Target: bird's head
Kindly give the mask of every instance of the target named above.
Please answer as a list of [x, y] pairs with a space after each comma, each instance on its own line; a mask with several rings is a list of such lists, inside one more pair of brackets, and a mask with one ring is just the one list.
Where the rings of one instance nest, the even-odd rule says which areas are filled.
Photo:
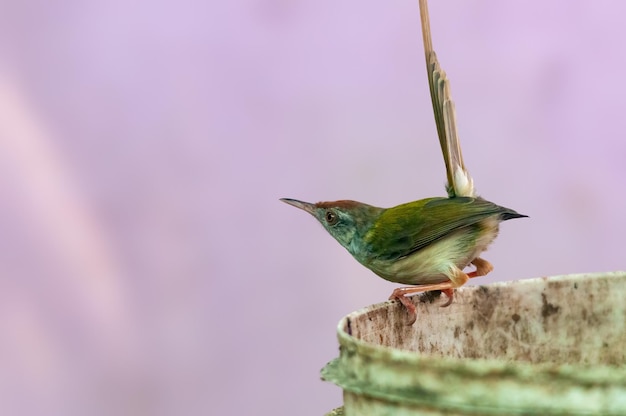
[[281, 201], [301, 209], [313, 215], [334, 238], [353, 255], [357, 254], [362, 238], [371, 227], [382, 211], [384, 209], [355, 201], [347, 200], [343, 200], [328, 202], [309, 203], [293, 199], [286, 198], [282, 198]]

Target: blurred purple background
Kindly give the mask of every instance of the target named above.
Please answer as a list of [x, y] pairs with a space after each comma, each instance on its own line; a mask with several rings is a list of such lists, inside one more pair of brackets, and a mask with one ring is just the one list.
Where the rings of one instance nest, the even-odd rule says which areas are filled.
[[[444, 194], [444, 170], [428, 95], [417, 1], [138, 1], [25, 1], [2, 1], [0, 8], [0, 413], [27, 415], [223, 415], [321, 415], [342, 403], [340, 388], [318, 380], [321, 367], [338, 354], [334, 327], [343, 314], [386, 299], [394, 287], [359, 265], [309, 216], [277, 201], [282, 196], [314, 201], [349, 198], [383, 206]], [[440, 0], [429, 4], [435, 49], [452, 82], [465, 158], [481, 195], [532, 217], [503, 224], [499, 239], [485, 257], [495, 265], [495, 272], [473, 284], [559, 274], [624, 269], [626, 223], [624, 114], [626, 46], [625, 2], [535, 1], [522, 2]]]

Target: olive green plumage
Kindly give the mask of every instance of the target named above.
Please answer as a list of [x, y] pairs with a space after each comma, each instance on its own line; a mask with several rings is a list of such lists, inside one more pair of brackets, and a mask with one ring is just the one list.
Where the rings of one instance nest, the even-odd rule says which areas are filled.
[[491, 243], [498, 233], [498, 224], [502, 221], [525, 216], [511, 209], [502, 207], [478, 197], [456, 197], [452, 198], [434, 197], [407, 203], [385, 209], [354, 201], [346, 200], [330, 202], [309, 203], [291, 199], [281, 199], [282, 201], [306, 211], [313, 215], [334, 238], [353, 255], [355, 259], [381, 277], [394, 282], [414, 285], [437, 283], [452, 279], [454, 271], [464, 269]]
[[407, 203], [389, 209], [383, 210], [373, 226], [364, 237], [363, 242], [370, 254], [385, 260], [395, 260], [409, 255], [429, 245], [454, 231], [474, 225], [491, 216], [497, 216], [500, 220], [524, 217], [513, 210], [499, 206], [481, 198], [460, 197], [454, 198], [439, 198], [435, 197]]

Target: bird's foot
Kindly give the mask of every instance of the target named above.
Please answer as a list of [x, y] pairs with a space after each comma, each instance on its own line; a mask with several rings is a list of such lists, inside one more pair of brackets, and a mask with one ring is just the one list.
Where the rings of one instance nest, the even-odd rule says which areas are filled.
[[402, 290], [407, 288], [396, 288], [388, 300], [392, 300], [397, 299], [405, 308], [409, 316], [407, 321], [407, 325], [410, 326], [416, 321], [417, 315], [416, 307], [413, 303], [411, 299], [406, 296]]
[[397, 299], [405, 308], [409, 314], [409, 318], [407, 322], [409, 326], [416, 322], [417, 315], [416, 307], [413, 303], [406, 295], [436, 290], [440, 290], [448, 296], [448, 301], [443, 306], [449, 306], [452, 302], [454, 295], [454, 287], [455, 287], [451, 281], [447, 281], [442, 283], [409, 287], [401, 287], [394, 290], [389, 298], [389, 300]]
[[441, 307], [447, 307], [451, 305], [453, 301], [454, 297], [454, 289], [450, 288], [451, 289], [446, 289], [442, 290], [442, 294], [443, 293], [448, 297], [447, 301], [443, 304], [442, 303]]

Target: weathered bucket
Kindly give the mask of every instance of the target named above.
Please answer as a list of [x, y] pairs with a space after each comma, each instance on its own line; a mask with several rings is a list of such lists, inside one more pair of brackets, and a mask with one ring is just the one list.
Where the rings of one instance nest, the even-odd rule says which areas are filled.
[[417, 305], [418, 321], [412, 326], [406, 326], [407, 313], [398, 303], [387, 302], [371, 306], [348, 315], [340, 321], [338, 328], [340, 356], [322, 369], [322, 377], [344, 389], [344, 408], [333, 411], [335, 415], [343, 414], [347, 416], [464, 415], [626, 415], [626, 272], [561, 276], [462, 288], [457, 291], [454, 303], [446, 309], [436, 305], [444, 300], [426, 294], [412, 298]]

